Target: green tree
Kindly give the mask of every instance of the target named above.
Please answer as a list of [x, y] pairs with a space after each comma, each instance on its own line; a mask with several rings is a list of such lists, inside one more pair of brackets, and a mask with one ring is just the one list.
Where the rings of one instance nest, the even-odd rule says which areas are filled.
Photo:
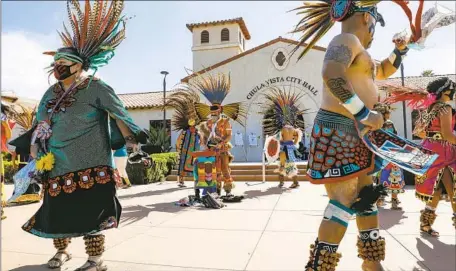
[[421, 74], [421, 76], [426, 77], [434, 76], [433, 70], [424, 70]]

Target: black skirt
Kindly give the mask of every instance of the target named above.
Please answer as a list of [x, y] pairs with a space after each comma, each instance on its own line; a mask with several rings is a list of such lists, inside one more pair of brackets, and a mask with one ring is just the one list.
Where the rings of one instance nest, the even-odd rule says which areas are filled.
[[23, 230], [40, 237], [47, 238], [63, 238], [78, 237], [99, 232], [105, 230], [118, 227], [120, 219], [122, 208], [116, 196], [116, 182], [118, 182], [120, 177], [116, 170], [109, 167], [106, 166], [89, 169], [85, 169], [78, 172], [69, 173], [62, 176], [50, 179], [43, 184], [44, 194], [43, 204], [33, 217], [29, 221], [22, 226]]

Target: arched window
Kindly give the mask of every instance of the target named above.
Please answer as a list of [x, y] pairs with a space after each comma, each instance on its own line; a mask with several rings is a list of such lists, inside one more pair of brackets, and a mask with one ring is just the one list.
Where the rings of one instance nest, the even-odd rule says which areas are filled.
[[229, 30], [226, 28], [225, 28], [221, 30], [221, 41], [229, 41], [230, 37], [229, 36]]
[[209, 43], [209, 32], [205, 30], [201, 32], [201, 43]]

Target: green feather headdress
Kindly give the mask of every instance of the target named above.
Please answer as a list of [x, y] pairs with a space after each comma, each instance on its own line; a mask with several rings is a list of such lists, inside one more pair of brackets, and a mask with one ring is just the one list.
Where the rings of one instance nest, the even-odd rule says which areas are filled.
[[82, 63], [84, 70], [92, 69], [96, 72], [99, 67], [105, 66], [114, 55], [114, 50], [125, 38], [125, 23], [126, 19], [122, 15], [124, 4], [124, 0], [109, 1], [103, 0], [93, 1], [93, 6], [89, 0], [85, 0], [85, 6], [84, 11], [82, 11], [78, 0], [67, 0], [67, 11], [72, 31], [71, 35], [64, 23], [64, 31], [59, 32], [64, 47], [55, 52], [45, 52], [45, 54], [54, 56], [54, 60], [64, 58], [73, 62]]

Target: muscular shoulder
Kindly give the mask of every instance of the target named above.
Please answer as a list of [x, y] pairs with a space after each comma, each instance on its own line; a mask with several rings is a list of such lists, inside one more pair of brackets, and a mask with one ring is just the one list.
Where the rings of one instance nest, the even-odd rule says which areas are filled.
[[330, 42], [326, 51], [324, 62], [333, 61], [341, 63], [345, 65], [349, 65], [353, 60], [363, 49], [363, 48], [358, 38], [354, 34], [343, 33], [333, 38], [331, 42]]

